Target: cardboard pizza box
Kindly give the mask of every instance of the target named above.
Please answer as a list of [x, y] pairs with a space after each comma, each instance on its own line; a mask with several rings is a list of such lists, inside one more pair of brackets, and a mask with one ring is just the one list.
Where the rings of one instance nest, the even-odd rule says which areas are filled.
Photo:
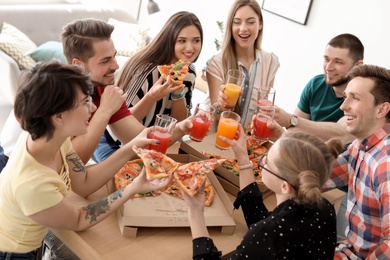
[[[117, 217], [122, 235], [128, 237], [136, 237], [138, 228], [147, 227], [189, 227], [187, 206], [184, 201], [167, 194], [163, 193], [154, 197], [147, 197], [135, 198], [128, 201], [117, 211]], [[225, 234], [233, 234], [235, 226], [234, 220], [232, 216], [234, 208], [231, 201], [213, 172], [207, 176], [215, 190], [215, 197], [212, 204], [204, 210], [206, 225], [210, 227], [221, 227], [221, 232]], [[202, 160], [192, 155], [184, 154], [168, 154], [168, 156], [178, 162], [184, 163]], [[116, 189], [113, 181], [111, 186], [112, 192]]]
[[[219, 149], [215, 145], [216, 134], [214, 133], [205, 137], [202, 142], [196, 142], [191, 140], [184, 142], [182, 142], [179, 149], [179, 153], [190, 154], [203, 159], [207, 159], [202, 153], [202, 151], [222, 156], [226, 158], [236, 158], [231, 148], [224, 150]], [[239, 189], [239, 177], [231, 171], [221, 166], [214, 170], [221, 184], [225, 191], [235, 196], [237, 196]], [[272, 193], [263, 183], [258, 184], [264, 198], [268, 196]], [[271, 144], [268, 143], [263, 146], [269, 148]]]

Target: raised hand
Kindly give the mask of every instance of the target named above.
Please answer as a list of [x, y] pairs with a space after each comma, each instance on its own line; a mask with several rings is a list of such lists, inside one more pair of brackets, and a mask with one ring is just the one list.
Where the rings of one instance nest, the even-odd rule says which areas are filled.
[[149, 127], [144, 129], [132, 140], [128, 143], [125, 145], [129, 145], [131, 148], [134, 145], [138, 147], [146, 147], [150, 144], [156, 145], [156, 140], [148, 138], [149, 134], [153, 131], [153, 127]]
[[204, 207], [205, 203], [205, 194], [204, 190], [205, 184], [204, 182], [197, 192], [193, 197], [190, 197], [187, 193], [182, 190], [181, 191], [182, 194], [185, 202], [190, 210], [198, 210], [203, 212]]
[[100, 100], [100, 105], [98, 109], [99, 110], [103, 111], [112, 115], [119, 110], [125, 100], [127, 96], [127, 94], [123, 92], [124, 91], [120, 88], [116, 86], [112, 85], [107, 85], [109, 86], [106, 86]]
[[227, 104], [227, 97], [228, 99], [227, 95], [224, 94], [225, 85], [221, 85], [218, 95], [218, 103], [221, 108], [225, 108], [225, 107]]
[[246, 138], [246, 134], [241, 124], [240, 123], [234, 139], [232, 140], [229, 139], [223, 136], [218, 137], [223, 141], [229, 144], [232, 148], [237, 160], [244, 159], [242, 160], [248, 159], [247, 147]]
[[171, 93], [181, 93], [182, 90], [184, 86], [184, 84], [179, 85], [177, 86], [173, 85], [173, 84], [170, 78], [168, 76], [168, 78], [164, 83], [164, 78], [161, 76], [158, 81], [154, 84], [148, 92], [147, 95], [151, 95], [150, 96], [153, 100], [157, 101], [163, 98]]
[[172, 175], [169, 176], [169, 178], [158, 179], [154, 180], [147, 180], [146, 175], [145, 166], [142, 171], [138, 177], [134, 179], [134, 181], [129, 185], [133, 185], [133, 186], [136, 191], [135, 193], [140, 193], [159, 190], [167, 186], [170, 182], [172, 178]]
[[275, 112], [274, 119], [279, 125], [283, 127], [287, 127], [290, 126], [290, 119], [292, 116], [293, 115], [289, 113], [282, 109], [282, 108], [275, 106]]

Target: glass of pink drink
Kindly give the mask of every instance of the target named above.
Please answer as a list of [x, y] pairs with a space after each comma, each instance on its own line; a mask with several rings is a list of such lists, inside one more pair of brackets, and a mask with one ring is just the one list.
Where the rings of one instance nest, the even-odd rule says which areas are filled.
[[190, 131], [189, 135], [190, 139], [197, 142], [201, 142], [203, 139], [207, 134], [209, 130], [214, 118], [215, 108], [205, 103], [200, 103], [195, 107], [194, 116], [192, 122], [193, 126]]
[[153, 139], [159, 140], [160, 144], [153, 145], [149, 145], [149, 149], [151, 150], [155, 150], [162, 153], [166, 153], [166, 152], [171, 140], [172, 134], [174, 130], [177, 120], [167, 115], [158, 114], [156, 117], [153, 131], [148, 135], [148, 138]]
[[252, 133], [254, 137], [256, 140], [265, 142], [269, 140], [270, 130], [267, 126], [267, 122], [272, 122], [274, 117], [275, 111], [275, 106], [267, 106], [258, 105], [258, 106], [255, 118], [253, 124], [254, 128]]

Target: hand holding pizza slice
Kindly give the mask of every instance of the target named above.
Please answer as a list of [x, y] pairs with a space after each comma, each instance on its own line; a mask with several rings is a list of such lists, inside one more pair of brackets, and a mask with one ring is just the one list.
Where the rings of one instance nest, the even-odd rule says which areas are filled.
[[206, 160], [188, 163], [183, 165], [180, 165], [174, 173], [174, 177], [179, 187], [187, 194], [192, 197], [196, 194], [205, 181], [208, 174], [212, 172], [215, 168], [219, 166], [223, 163], [224, 159], [210, 159]]
[[179, 164], [164, 154], [160, 152], [154, 151], [156, 150], [151, 150], [140, 148], [133, 146], [133, 149], [136, 153], [142, 160], [144, 164], [146, 171], [146, 176], [148, 180], [160, 179], [169, 177], [177, 168]]
[[161, 65], [157, 66], [158, 69], [161, 75], [167, 80], [169, 76], [170, 77], [173, 84], [177, 86], [183, 84], [184, 79], [188, 74], [188, 70], [189, 62], [184, 60], [180, 60], [175, 63], [176, 64], [165, 65]]

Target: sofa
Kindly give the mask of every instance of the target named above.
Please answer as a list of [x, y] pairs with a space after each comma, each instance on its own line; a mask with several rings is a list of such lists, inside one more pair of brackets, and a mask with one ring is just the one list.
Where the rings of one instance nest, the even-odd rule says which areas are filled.
[[[81, 4], [42, 4], [40, 5], [0, 5], [0, 28], [2, 29], [0, 33], [0, 44], [6, 34], [5, 27], [5, 23], [8, 29], [14, 27], [29, 39], [22, 38], [22, 45], [32, 42], [37, 50], [42, 46], [51, 43], [60, 44], [60, 35], [64, 25], [76, 19], [92, 17], [106, 21], [114, 25], [115, 29], [113, 35], [113, 39], [119, 54], [126, 56], [131, 55], [131, 52], [146, 44], [147, 32], [147, 28], [142, 28], [136, 24], [137, 22], [130, 13], [118, 7], [97, 7], [85, 6]], [[15, 95], [17, 91], [17, 83], [20, 72], [27, 66], [21, 64], [18, 58], [12, 57], [13, 53], [4, 48], [0, 45], [0, 69], [2, 77], [0, 88], [0, 132], [3, 127], [5, 120], [12, 108]], [[28, 59], [30, 65], [31, 58], [28, 53], [24, 53], [23, 59]], [[13, 48], [16, 44], [11, 44], [7, 47]], [[49, 52], [44, 47], [42, 51]], [[61, 56], [62, 54], [62, 44], [61, 47]], [[130, 51], [126, 47], [131, 48]]]

